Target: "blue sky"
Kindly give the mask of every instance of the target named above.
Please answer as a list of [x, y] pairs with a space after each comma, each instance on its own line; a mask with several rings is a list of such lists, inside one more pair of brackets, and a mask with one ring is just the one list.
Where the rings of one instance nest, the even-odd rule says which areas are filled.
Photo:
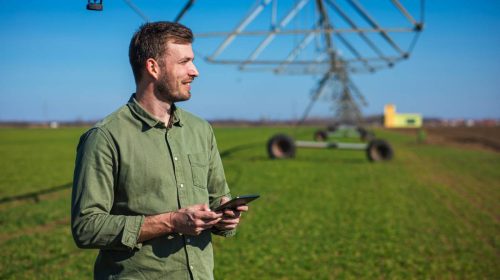
[[[0, 121], [17, 120], [41, 121], [56, 120], [96, 120], [105, 116], [126, 102], [135, 88], [127, 54], [130, 37], [143, 20], [122, 1], [104, 0], [104, 11], [99, 13], [85, 10], [86, 1], [10, 1], [0, 0], [0, 35], [2, 39], [0, 46]], [[351, 77], [370, 104], [362, 110], [366, 115], [381, 114], [385, 103], [395, 103], [400, 112], [422, 113], [426, 117], [459, 118], [500, 118], [500, 1], [426, 0], [425, 28], [409, 60], [399, 63], [393, 68], [370, 74], [356, 74]], [[240, 72], [233, 66], [207, 64], [202, 57], [209, 54], [220, 38], [213, 40], [197, 39], [194, 44], [200, 76], [193, 84], [193, 98], [181, 106], [207, 119], [287, 119], [300, 117], [307, 104], [309, 96], [320, 76], [298, 76], [276, 75], [269, 72]], [[230, 31], [256, 1], [230, 1], [198, 0], [182, 21], [196, 32], [212, 30]], [[135, 4], [152, 20], [172, 20], [186, 1], [148, 0], [134, 0]], [[324, 101], [314, 107], [312, 116], [330, 116], [329, 103]], [[232, 51], [238, 56], [239, 47]], [[410, 5], [411, 1], [401, 1]]]

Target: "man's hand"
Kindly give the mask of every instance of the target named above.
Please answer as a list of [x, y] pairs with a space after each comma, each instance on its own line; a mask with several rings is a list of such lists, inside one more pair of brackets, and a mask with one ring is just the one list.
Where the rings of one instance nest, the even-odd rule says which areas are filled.
[[218, 213], [211, 211], [207, 204], [199, 204], [198, 205], [194, 205], [187, 208], [183, 208], [175, 212], [173, 212], [171, 217], [173, 226], [175, 232], [190, 235], [199, 235], [203, 231], [211, 228], [219, 222], [220, 222], [222, 217], [222, 213]]
[[[230, 230], [235, 229], [238, 225], [240, 221], [241, 212], [245, 212], [249, 210], [247, 205], [241, 205], [243, 206], [239, 206], [235, 209], [226, 209], [220, 212], [215, 212], [217, 213], [221, 213], [223, 214], [222, 218], [215, 226], [217, 229], [222, 230]], [[221, 200], [221, 205], [230, 200], [230, 199], [226, 197], [222, 197]]]

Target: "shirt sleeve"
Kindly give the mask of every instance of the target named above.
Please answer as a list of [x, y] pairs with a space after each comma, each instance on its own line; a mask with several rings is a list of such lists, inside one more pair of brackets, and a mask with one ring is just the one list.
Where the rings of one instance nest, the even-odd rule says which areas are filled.
[[114, 198], [114, 180], [117, 167], [117, 153], [114, 147], [100, 128], [93, 128], [81, 137], [77, 150], [72, 194], [71, 223], [73, 237], [78, 247], [83, 248], [90, 248], [124, 250], [131, 250], [135, 248], [140, 248], [141, 244], [137, 243], [141, 227], [144, 222], [144, 216], [139, 215], [135, 216], [117, 215], [110, 214]]
[[[211, 146], [209, 158], [208, 188], [210, 204], [210, 208], [213, 209], [220, 205], [220, 200], [222, 196], [231, 197], [230, 191], [226, 180], [221, 158], [218, 150], [214, 132], [210, 125], [210, 136]], [[212, 233], [218, 235], [226, 237], [234, 236], [236, 232], [236, 229], [232, 230], [222, 231], [212, 227]]]

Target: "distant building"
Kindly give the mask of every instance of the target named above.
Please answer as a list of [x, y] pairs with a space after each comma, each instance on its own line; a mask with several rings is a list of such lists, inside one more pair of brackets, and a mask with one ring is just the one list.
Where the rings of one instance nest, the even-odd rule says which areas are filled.
[[53, 129], [55, 129], [59, 128], [59, 123], [55, 121], [53, 121], [49, 123], [49, 127]]
[[384, 127], [389, 128], [417, 128], [422, 127], [422, 118], [421, 114], [409, 113], [404, 114], [396, 113], [396, 106], [392, 104], [387, 104], [384, 108]]

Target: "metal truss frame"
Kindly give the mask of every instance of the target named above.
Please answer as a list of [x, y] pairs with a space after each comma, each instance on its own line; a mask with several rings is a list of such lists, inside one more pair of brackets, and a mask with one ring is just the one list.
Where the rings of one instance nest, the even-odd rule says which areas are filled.
[[[345, 61], [348, 72], [373, 72], [384, 68], [391, 67], [403, 60], [409, 58], [419, 33], [423, 28], [423, 14], [421, 14], [421, 21], [417, 21], [398, 0], [390, 0], [393, 5], [408, 21], [412, 27], [382, 27], [377, 21], [361, 4], [358, 0], [346, 0], [349, 5], [369, 24], [370, 28], [359, 27], [356, 23], [335, 0], [299, 0], [279, 22], [272, 21], [270, 30], [247, 31], [245, 30], [267, 6], [272, 6], [272, 15], [276, 15], [277, 0], [258, 0], [257, 3], [244, 19], [230, 32], [215, 32], [197, 33], [196, 37], [200, 38], [215, 37], [226, 37], [212, 54], [206, 57], [207, 62], [238, 65], [240, 70], [247, 70], [249, 65], [264, 66], [256, 70], [270, 70], [276, 73], [287, 73], [286, 66], [298, 66], [303, 67], [302, 71], [290, 70], [291, 74], [312, 74], [323, 73], [328, 70], [324, 66], [333, 64], [330, 56], [308, 60], [297, 60], [297, 58], [304, 49], [313, 42], [316, 36], [322, 35], [325, 39], [334, 35], [354, 57]], [[269, 44], [279, 35], [291, 35], [293, 34], [304, 35], [299, 44], [290, 52], [285, 60], [273, 60], [259, 59], [260, 55]], [[237, 36], [265, 36], [265, 37], [246, 59], [219, 59], [220, 55], [228, 48]], [[326, 18], [323, 25], [319, 19], [316, 25], [309, 29], [283, 30], [290, 22], [304, 7], [310, 1], [316, 2], [320, 18]], [[377, 55], [373, 57], [364, 57], [359, 49], [343, 35], [355, 33]], [[405, 50], [391, 37], [391, 33], [415, 33], [415, 37], [409, 48]], [[371, 33], [379, 34], [384, 41], [390, 46], [398, 55], [386, 55], [374, 41], [366, 35]], [[335, 12], [335, 16], [343, 20], [351, 28], [335, 28], [329, 20], [325, 5]], [[419, 0], [422, 8], [425, 0]], [[335, 48], [327, 44], [327, 49]]]
[[[307, 117], [316, 101], [322, 96], [329, 91], [336, 122], [355, 124], [360, 122], [361, 118], [360, 106], [366, 106], [367, 102], [349, 77], [351, 73], [371, 73], [381, 69], [393, 67], [397, 63], [409, 58], [423, 28], [424, 12], [424, 0], [420, 0], [420, 20], [416, 20], [414, 16], [409, 12], [399, 0], [390, 0], [392, 4], [408, 21], [411, 27], [383, 27], [358, 0], [345, 0], [350, 8], [367, 23], [369, 27], [360, 27], [352, 17], [334, 0], [297, 0], [281, 19], [277, 20], [277, 12], [278, 0], [258, 0], [247, 16], [230, 32], [216, 32], [198, 33], [195, 37], [225, 37], [212, 54], [206, 57], [207, 61], [213, 63], [237, 65], [240, 70], [265, 71], [271, 71], [277, 74], [323, 74], [316, 88], [311, 94], [311, 99], [299, 123], [303, 122]], [[302, 39], [297, 43], [284, 60], [259, 59], [261, 54], [277, 36], [292, 34], [304, 35]], [[265, 36], [246, 59], [223, 59], [219, 58], [238, 36]], [[293, 20], [310, 1], [314, 1], [317, 11], [317, 22], [309, 29], [284, 29]], [[271, 6], [271, 26], [269, 30], [246, 31], [246, 28], [269, 6]], [[322, 37], [325, 47], [315, 58], [304, 60], [297, 59], [301, 54], [317, 37]], [[356, 34], [361, 40], [376, 56], [372, 57], [365, 57], [360, 49], [345, 36], [347, 34]], [[409, 47], [405, 49], [397, 43], [392, 36], [393, 33], [414, 33], [414, 37]], [[396, 55], [386, 55], [381, 48], [368, 34], [378, 34]], [[334, 36], [350, 53], [353, 58], [342, 58], [334, 44]], [[341, 19], [350, 28], [336, 28], [330, 18], [329, 11], [333, 11], [335, 17]]]

